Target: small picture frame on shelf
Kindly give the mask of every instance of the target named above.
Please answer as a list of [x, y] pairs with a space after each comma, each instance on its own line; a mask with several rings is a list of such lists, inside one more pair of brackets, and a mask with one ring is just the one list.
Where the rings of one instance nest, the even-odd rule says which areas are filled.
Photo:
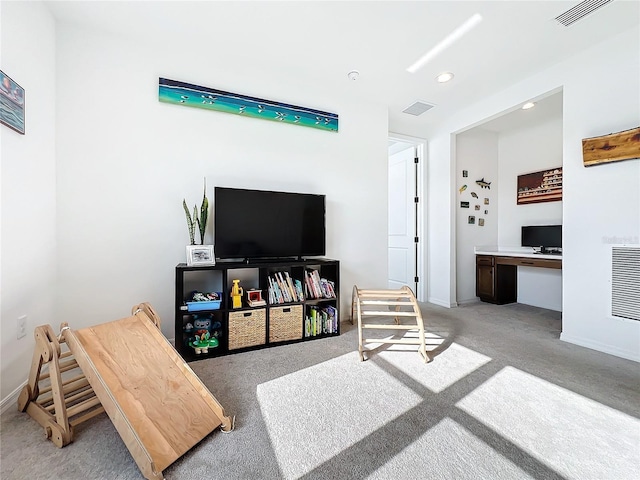
[[214, 245], [188, 245], [186, 247], [187, 265], [190, 266], [211, 265], [215, 265], [214, 249]]

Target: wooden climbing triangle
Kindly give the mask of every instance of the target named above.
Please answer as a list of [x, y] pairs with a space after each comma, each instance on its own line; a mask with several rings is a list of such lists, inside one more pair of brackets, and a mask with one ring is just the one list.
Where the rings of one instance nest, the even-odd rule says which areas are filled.
[[225, 415], [223, 408], [160, 331], [160, 319], [148, 303], [133, 306], [131, 317], [75, 331], [64, 323], [57, 337], [49, 325], [40, 326], [35, 329], [36, 344], [28, 382], [21, 392], [18, 402], [19, 410], [27, 413], [44, 427], [45, 435], [59, 447], [63, 447], [73, 441], [73, 431], [75, 426], [103, 412], [107, 413], [146, 479], [162, 479], [164, 470], [176, 460], [218, 427], [227, 432], [233, 429], [234, 418]]

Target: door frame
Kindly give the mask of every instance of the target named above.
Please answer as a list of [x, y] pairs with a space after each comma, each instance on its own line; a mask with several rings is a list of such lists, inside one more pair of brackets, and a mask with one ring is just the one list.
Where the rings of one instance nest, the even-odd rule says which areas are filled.
[[426, 189], [423, 187], [428, 184], [426, 176], [428, 169], [426, 168], [427, 156], [427, 143], [426, 139], [389, 132], [388, 136], [389, 140], [402, 142], [412, 144], [415, 148], [418, 160], [416, 175], [416, 190], [419, 200], [417, 208], [417, 225], [416, 234], [419, 240], [417, 244], [416, 258], [417, 268], [417, 275], [419, 279], [417, 290], [415, 294], [418, 301], [425, 301], [428, 297], [428, 278], [426, 274], [425, 261], [427, 257], [428, 245], [428, 240], [426, 226], [428, 224], [426, 216], [427, 206]]

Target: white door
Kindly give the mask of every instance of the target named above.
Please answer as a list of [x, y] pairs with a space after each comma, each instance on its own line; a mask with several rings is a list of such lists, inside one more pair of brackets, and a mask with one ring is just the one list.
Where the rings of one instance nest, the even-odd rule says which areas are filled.
[[407, 284], [416, 293], [417, 286], [415, 280], [416, 274], [416, 205], [414, 199], [416, 195], [416, 170], [414, 161], [416, 154], [415, 147], [410, 144], [404, 144], [407, 148], [389, 155], [388, 216], [388, 288], [396, 289]]

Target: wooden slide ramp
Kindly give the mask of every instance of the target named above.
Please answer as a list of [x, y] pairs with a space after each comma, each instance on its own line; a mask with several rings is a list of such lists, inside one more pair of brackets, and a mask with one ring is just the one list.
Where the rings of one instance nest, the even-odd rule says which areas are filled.
[[[74, 420], [69, 421], [69, 413], [81, 414], [85, 404], [87, 409], [95, 407], [99, 403], [109, 416], [146, 479], [161, 479], [165, 469], [219, 426], [225, 432], [233, 429], [233, 419], [225, 416], [223, 408], [159, 330], [159, 319], [148, 303], [134, 307], [132, 316], [115, 321], [75, 331], [64, 325], [58, 338], [51, 338], [51, 328], [47, 326], [36, 328], [36, 350], [30, 378], [18, 401], [19, 409], [28, 413], [45, 427], [45, 431], [60, 448], [72, 441]], [[73, 365], [74, 360], [91, 387], [75, 388], [79, 376], [63, 380], [60, 371]], [[61, 353], [60, 343], [66, 343], [70, 353]], [[61, 369], [59, 359], [72, 356], [76, 358], [65, 362]], [[49, 365], [48, 372], [42, 373], [42, 367], [45, 363]], [[78, 396], [84, 393], [85, 399], [77, 404]], [[44, 381], [50, 385], [42, 388], [39, 382]], [[44, 398], [39, 398], [42, 390], [46, 391]]]

